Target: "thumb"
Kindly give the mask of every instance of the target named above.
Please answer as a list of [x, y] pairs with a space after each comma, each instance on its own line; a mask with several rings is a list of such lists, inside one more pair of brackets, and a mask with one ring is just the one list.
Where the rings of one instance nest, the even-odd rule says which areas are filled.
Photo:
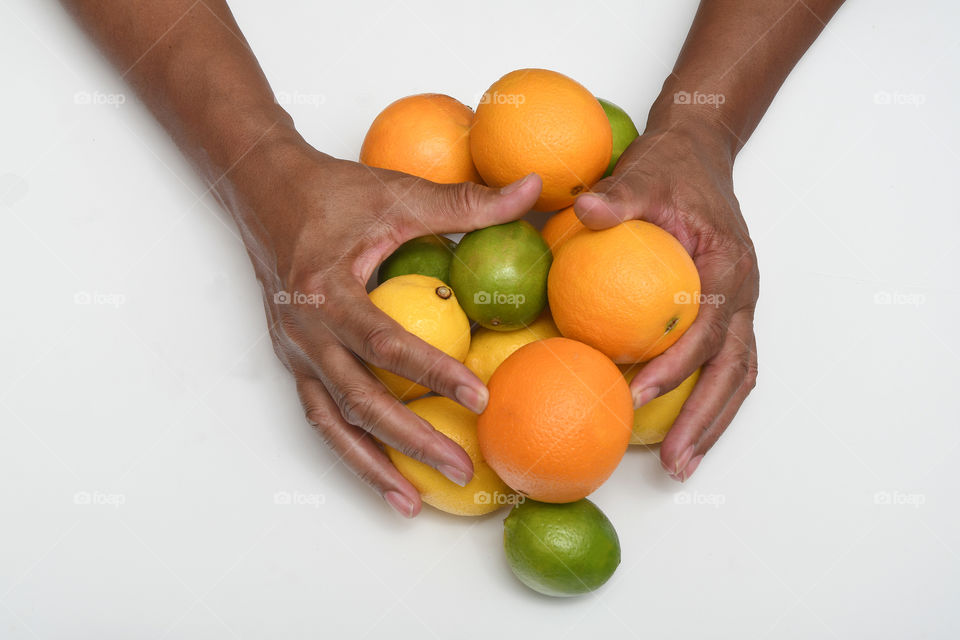
[[428, 233], [447, 233], [469, 231], [518, 219], [530, 211], [539, 197], [543, 182], [537, 174], [531, 173], [523, 178], [499, 189], [484, 186], [468, 182], [453, 184], [429, 184], [430, 193], [421, 202], [417, 223], [424, 225]]
[[614, 226], [622, 222], [635, 219], [644, 220], [658, 224], [658, 218], [661, 212], [657, 205], [662, 200], [657, 197], [659, 190], [658, 186], [651, 183], [651, 179], [641, 174], [620, 173], [597, 182], [591, 190], [578, 196], [574, 204], [574, 209], [579, 219], [586, 227], [597, 230]]

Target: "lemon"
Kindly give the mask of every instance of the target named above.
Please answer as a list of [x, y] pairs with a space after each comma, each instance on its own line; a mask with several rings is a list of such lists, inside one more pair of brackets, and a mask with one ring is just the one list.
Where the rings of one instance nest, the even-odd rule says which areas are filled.
[[411, 458], [388, 446], [384, 447], [390, 460], [420, 493], [424, 502], [438, 509], [455, 515], [474, 516], [489, 513], [508, 503], [513, 505], [517, 500], [517, 496], [497, 475], [482, 458], [477, 435], [477, 415], [445, 397], [432, 396], [412, 401], [406, 406], [412, 411], [463, 448], [473, 462], [474, 476], [465, 487], [460, 487], [429, 466]]
[[[694, 373], [669, 392], [652, 400], [635, 411], [633, 430], [630, 441], [631, 444], [643, 444], [647, 445], [662, 442], [678, 416], [685, 402], [691, 393], [700, 375], [699, 368]], [[642, 365], [625, 365], [621, 367], [628, 384], [642, 368]]]
[[504, 547], [510, 568], [518, 579], [532, 589], [548, 596], [572, 596], [593, 591], [606, 583], [621, 563], [621, 551], [618, 536], [612, 524], [602, 511], [586, 498], [575, 502], [562, 504], [544, 503], [526, 500], [515, 507], [504, 521]]
[[478, 329], [472, 338], [469, 351], [463, 362], [485, 385], [498, 366], [515, 351], [528, 343], [547, 338], [562, 336], [554, 324], [549, 312], [545, 312], [527, 327], [511, 331], [503, 332], [482, 328]]
[[[391, 278], [369, 293], [370, 301], [409, 332], [461, 362], [466, 357], [470, 344], [470, 325], [451, 288], [436, 278], [415, 274], [408, 274]], [[404, 401], [424, 395], [429, 390], [422, 385], [380, 368], [370, 365], [370, 369], [393, 394]]]

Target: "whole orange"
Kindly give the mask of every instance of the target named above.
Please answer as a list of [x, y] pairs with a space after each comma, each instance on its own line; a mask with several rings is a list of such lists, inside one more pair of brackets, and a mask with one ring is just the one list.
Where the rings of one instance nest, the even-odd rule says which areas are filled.
[[471, 157], [469, 134], [474, 115], [471, 109], [450, 96], [439, 94], [418, 94], [399, 99], [388, 106], [377, 116], [367, 133], [361, 148], [360, 162], [369, 166], [405, 172], [439, 183], [482, 182]]
[[698, 313], [700, 296], [700, 278], [695, 264], [683, 246], [670, 233], [651, 223], [632, 220], [601, 231], [582, 230], [563, 242], [556, 254], [548, 278], [549, 303], [556, 325], [564, 336], [582, 341], [596, 348], [618, 363], [645, 362], [658, 355], [675, 343], [693, 322]]
[[588, 189], [602, 177], [610, 161], [612, 150], [612, 133], [610, 124], [600, 103], [586, 88], [564, 74], [542, 69], [521, 69], [504, 75], [484, 93], [477, 108], [470, 140], [472, 156], [478, 171], [489, 186], [502, 187], [532, 172], [539, 174], [543, 183], [541, 195], [534, 208], [543, 211], [550, 211], [569, 206], [580, 192]]
[[578, 231], [586, 227], [579, 220], [572, 206], [559, 211], [549, 218], [541, 231], [541, 235], [553, 253], [556, 253], [561, 243]]
[[633, 416], [632, 398], [626, 382], [616, 365], [600, 352], [580, 342], [556, 336], [528, 344], [511, 354], [495, 371], [489, 381], [489, 403], [478, 419], [478, 437], [483, 457], [507, 485], [530, 498], [544, 502], [561, 503], [579, 500], [597, 489], [612, 473], [625, 453], [632, 432]]

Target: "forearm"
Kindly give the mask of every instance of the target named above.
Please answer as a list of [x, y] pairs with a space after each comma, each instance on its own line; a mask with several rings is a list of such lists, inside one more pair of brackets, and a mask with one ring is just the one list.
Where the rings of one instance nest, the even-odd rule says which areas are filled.
[[723, 146], [735, 156], [751, 135], [789, 73], [844, 0], [703, 0], [699, 8], [675, 66], [649, 113], [647, 132], [664, 131], [676, 127], [709, 125]]
[[145, 0], [61, 0], [112, 63], [135, 90], [210, 185], [214, 185], [254, 149], [295, 134], [291, 118], [275, 101], [267, 80], [224, 0], [167, 0], [160, 2]]

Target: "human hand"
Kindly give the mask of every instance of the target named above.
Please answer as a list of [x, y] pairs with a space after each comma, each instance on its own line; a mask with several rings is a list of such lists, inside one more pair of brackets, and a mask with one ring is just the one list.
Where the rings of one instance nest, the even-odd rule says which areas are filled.
[[660, 448], [661, 463], [671, 476], [681, 482], [692, 475], [704, 456], [722, 434], [756, 383], [757, 357], [752, 318], [759, 293], [759, 275], [753, 245], [732, 187], [733, 151], [711, 129], [711, 124], [647, 131], [624, 152], [612, 176], [602, 180], [575, 202], [575, 211], [587, 228], [603, 229], [629, 219], [647, 220], [667, 230], [685, 246], [699, 270], [702, 292], [698, 317], [682, 337], [662, 354], [649, 362], [636, 376], [630, 385], [637, 407], [676, 387], [702, 365], [702, 375]]
[[339, 458], [399, 512], [411, 518], [422, 506], [418, 492], [389, 461], [375, 439], [433, 467], [461, 486], [471, 479], [474, 467], [466, 452], [404, 406], [364, 366], [363, 361], [414, 380], [480, 414], [489, 396], [483, 383], [461, 363], [409, 333], [370, 302], [364, 286], [380, 262], [403, 242], [422, 235], [466, 231], [514, 220], [528, 211], [540, 193], [540, 179], [532, 175], [499, 191], [473, 184], [440, 185], [401, 173], [376, 169], [326, 156], [299, 142], [268, 164], [279, 164], [268, 181], [259, 176], [239, 185], [245, 212], [238, 217], [261, 284], [275, 352], [294, 376], [306, 417]]

